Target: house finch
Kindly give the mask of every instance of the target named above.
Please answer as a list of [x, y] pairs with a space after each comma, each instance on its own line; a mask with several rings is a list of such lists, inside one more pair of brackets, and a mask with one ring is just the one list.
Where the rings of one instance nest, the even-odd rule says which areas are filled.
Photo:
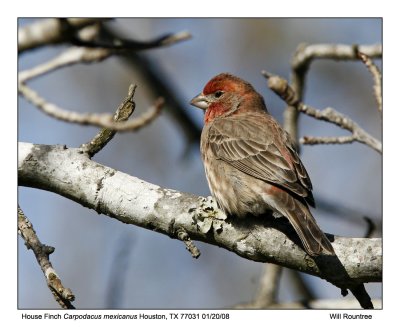
[[205, 110], [204, 125], [201, 137], [201, 152], [209, 187], [219, 206], [226, 214], [236, 217], [244, 217], [249, 214], [257, 217], [271, 210], [275, 216], [284, 216], [288, 218], [301, 240], [308, 254], [314, 256], [322, 253], [335, 254], [332, 246], [326, 236], [320, 229], [310, 211], [308, 205], [315, 206], [310, 179], [288, 134], [267, 111], [263, 98], [250, 84], [235, 76], [224, 73], [213, 78], [207, 83], [202, 92], [191, 100], [192, 105]]

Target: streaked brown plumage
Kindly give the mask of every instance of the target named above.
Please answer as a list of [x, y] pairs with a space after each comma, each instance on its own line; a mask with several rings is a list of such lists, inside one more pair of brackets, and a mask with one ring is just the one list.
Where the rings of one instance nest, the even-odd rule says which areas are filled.
[[334, 254], [332, 246], [317, 224], [307, 205], [314, 206], [311, 181], [288, 135], [267, 111], [263, 98], [254, 89], [250, 84], [233, 75], [224, 73], [213, 78], [205, 86], [202, 93], [192, 99], [191, 104], [205, 110], [205, 123], [201, 138], [201, 153], [210, 190], [221, 208], [228, 214], [238, 217], [244, 217], [248, 214], [258, 216], [270, 210], [279, 215], [287, 217], [299, 236], [308, 255]]

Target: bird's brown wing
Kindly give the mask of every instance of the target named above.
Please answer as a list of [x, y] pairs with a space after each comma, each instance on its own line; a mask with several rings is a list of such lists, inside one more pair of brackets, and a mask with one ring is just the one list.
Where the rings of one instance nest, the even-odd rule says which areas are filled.
[[217, 159], [223, 160], [243, 172], [254, 177], [276, 185], [288, 190], [305, 199], [310, 205], [314, 206], [314, 200], [312, 194], [312, 185], [309, 177], [291, 141], [290, 137], [269, 114], [256, 112], [257, 113], [246, 113], [246, 115], [239, 115], [215, 119], [209, 129], [209, 138], [208, 140], [210, 148]]

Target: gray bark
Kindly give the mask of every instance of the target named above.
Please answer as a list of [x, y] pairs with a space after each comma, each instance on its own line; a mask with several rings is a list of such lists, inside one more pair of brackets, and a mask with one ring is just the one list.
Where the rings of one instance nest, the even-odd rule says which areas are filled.
[[47, 190], [68, 198], [84, 206], [125, 223], [135, 225], [167, 235], [172, 238], [178, 238], [178, 231], [186, 231], [190, 238], [219, 246], [250, 260], [273, 263], [323, 278], [341, 288], [350, 288], [358, 284], [368, 282], [380, 282], [382, 278], [382, 243], [380, 238], [350, 238], [328, 235], [338, 257], [322, 256], [313, 259], [305, 253], [297, 236], [285, 218], [275, 219], [269, 216], [239, 220], [228, 219], [218, 208], [214, 200], [210, 197], [206, 198], [160, 187], [92, 161], [80, 149], [70, 148], [63, 146], [36, 145], [28, 143], [19, 143], [18, 178], [19, 185]]

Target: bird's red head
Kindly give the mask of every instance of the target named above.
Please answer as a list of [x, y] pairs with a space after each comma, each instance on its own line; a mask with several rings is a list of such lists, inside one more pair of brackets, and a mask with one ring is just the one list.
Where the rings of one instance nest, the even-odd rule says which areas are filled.
[[216, 76], [209, 81], [205, 86], [203, 90], [203, 95], [209, 95], [219, 91], [224, 92], [232, 92], [234, 93], [243, 94], [247, 91], [254, 90], [252, 86], [248, 83], [241, 79], [233, 75], [227, 73], [223, 73]]
[[[201, 93], [191, 100], [191, 104], [206, 111], [204, 120], [207, 124], [216, 118], [228, 116], [238, 112], [247, 111], [258, 110], [259, 107], [266, 109], [262, 98], [249, 83], [233, 75], [226, 73], [222, 73], [211, 79], [205, 86], [202, 93]], [[242, 105], [246, 102], [249, 105]]]

